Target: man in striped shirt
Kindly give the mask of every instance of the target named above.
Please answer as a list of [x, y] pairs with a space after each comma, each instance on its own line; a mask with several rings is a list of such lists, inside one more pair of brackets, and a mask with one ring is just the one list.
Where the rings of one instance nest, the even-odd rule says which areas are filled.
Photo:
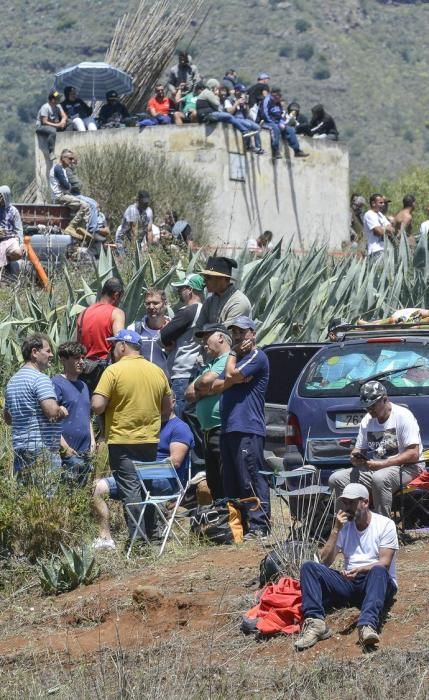
[[29, 484], [34, 480], [30, 468], [39, 458], [46, 461], [45, 466], [49, 472], [61, 467], [59, 452], [61, 432], [61, 425], [57, 423], [68, 415], [67, 408], [58, 404], [55, 389], [49, 377], [44, 374], [52, 359], [53, 355], [48, 336], [37, 333], [24, 340], [21, 349], [25, 365], [8, 381], [5, 396], [4, 418], [6, 423], [12, 426], [12, 438], [14, 454], [14, 472], [21, 481]]

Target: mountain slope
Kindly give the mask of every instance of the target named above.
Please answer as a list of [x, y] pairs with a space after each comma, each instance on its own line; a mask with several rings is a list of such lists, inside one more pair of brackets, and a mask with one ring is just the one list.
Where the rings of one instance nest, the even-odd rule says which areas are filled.
[[[363, 174], [376, 178], [390, 177], [412, 163], [424, 164], [429, 153], [428, 82], [426, 39], [429, 28], [429, 5], [416, 3], [385, 4], [376, 0], [331, 0], [323, 5], [309, 0], [218, 0], [209, 3], [211, 8], [203, 26], [189, 28], [190, 49], [203, 75], [222, 77], [225, 68], [235, 67], [244, 83], [253, 82], [257, 71], [266, 70], [272, 77], [271, 84], [280, 84], [287, 99], [298, 98], [304, 113], [308, 114], [312, 105], [320, 101], [336, 119], [342, 138], [349, 144], [353, 179]], [[16, 180], [22, 184], [32, 177], [33, 133], [35, 114], [52, 82], [54, 72], [65, 65], [87, 59], [102, 59], [108, 44], [116, 21], [128, 7], [126, 0], [116, 0], [113, 7], [98, 0], [75, 0], [72, 7], [63, 9], [55, 2], [35, 0], [19, 0], [3, 7], [0, 34], [2, 50], [0, 80], [2, 95], [0, 130], [0, 164], [4, 180]]]

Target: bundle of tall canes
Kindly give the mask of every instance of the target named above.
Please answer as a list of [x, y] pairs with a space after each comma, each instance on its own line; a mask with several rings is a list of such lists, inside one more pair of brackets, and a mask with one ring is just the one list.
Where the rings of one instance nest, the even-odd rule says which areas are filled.
[[149, 0], [141, 0], [135, 12], [125, 14], [117, 23], [111, 43], [105, 58], [106, 62], [117, 67], [133, 76], [134, 82], [133, 93], [123, 98], [123, 102], [131, 113], [143, 111], [156, 83], [172, 60], [177, 45], [190, 28], [193, 20], [205, 4], [207, 0], [182, 0], [179, 4], [178, 0], [157, 0], [153, 3]]

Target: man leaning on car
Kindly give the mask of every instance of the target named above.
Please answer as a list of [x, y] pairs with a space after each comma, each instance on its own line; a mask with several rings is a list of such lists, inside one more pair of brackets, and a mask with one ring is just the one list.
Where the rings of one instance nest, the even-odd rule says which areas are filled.
[[373, 511], [390, 518], [393, 494], [401, 487], [400, 473], [402, 469], [402, 484], [406, 486], [424, 467], [423, 451], [419, 427], [415, 417], [409, 409], [391, 402], [388, 397], [386, 389], [380, 382], [372, 380], [362, 386], [360, 394], [360, 402], [368, 411], [362, 420], [355, 446], [351, 453], [352, 468], [338, 470], [329, 477], [329, 485], [334, 490], [336, 498], [340, 497], [346, 485], [351, 482], [358, 482], [364, 484], [372, 494]]

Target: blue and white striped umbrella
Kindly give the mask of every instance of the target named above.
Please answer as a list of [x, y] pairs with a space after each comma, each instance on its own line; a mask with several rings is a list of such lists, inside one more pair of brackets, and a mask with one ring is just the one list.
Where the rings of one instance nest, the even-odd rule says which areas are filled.
[[83, 62], [77, 65], [63, 69], [56, 74], [54, 86], [56, 90], [61, 91], [68, 86], [72, 86], [77, 90], [79, 97], [85, 100], [104, 100], [106, 91], [115, 90], [121, 95], [129, 94], [133, 91], [132, 77], [121, 70], [103, 62]]

